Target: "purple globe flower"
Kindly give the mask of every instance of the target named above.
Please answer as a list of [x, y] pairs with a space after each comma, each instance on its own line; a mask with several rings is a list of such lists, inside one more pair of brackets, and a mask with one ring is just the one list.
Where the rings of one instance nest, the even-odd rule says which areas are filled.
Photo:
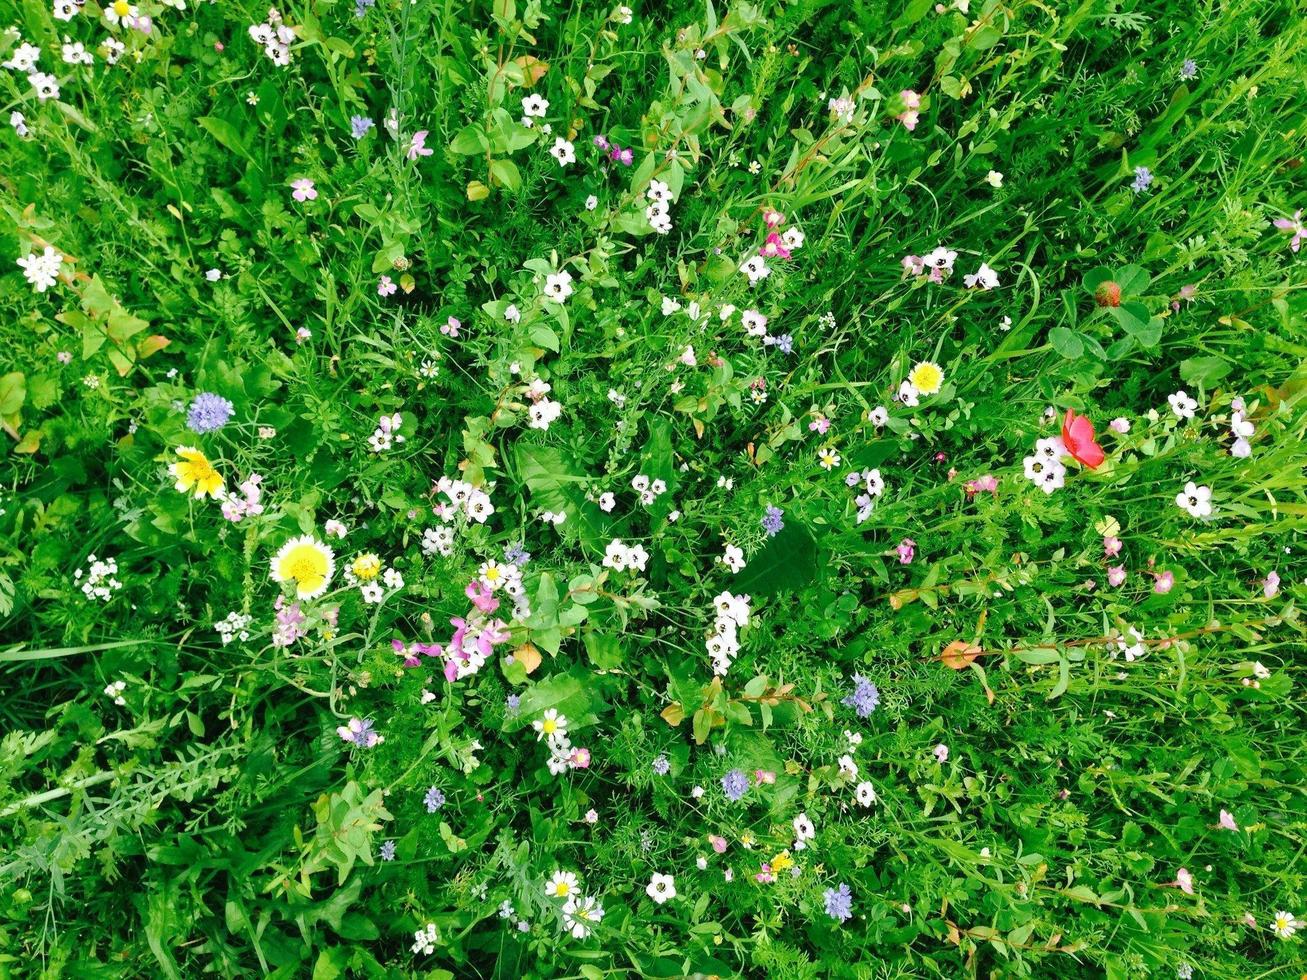
[[825, 890], [824, 895], [825, 910], [827, 915], [841, 923], [848, 919], [852, 916], [852, 909], [851, 892], [847, 884], [841, 882], [837, 888], [829, 888]]
[[879, 703], [879, 692], [877, 686], [861, 675], [855, 674], [852, 679], [854, 684], [854, 690], [842, 700], [842, 704], [854, 708], [858, 716], [864, 718], [873, 713]]
[[382, 845], [380, 849], [380, 856], [383, 861], [391, 861], [395, 858], [396, 848], [395, 840], [387, 840]]
[[764, 530], [769, 537], [775, 536], [784, 528], [783, 516], [784, 512], [780, 508], [769, 505], [766, 509], [761, 524]]
[[212, 392], [205, 392], [196, 396], [190, 406], [187, 416], [187, 425], [190, 430], [198, 434], [204, 434], [218, 430], [226, 424], [234, 413], [234, 405], [227, 399]]
[[445, 804], [445, 797], [442, 791], [433, 785], [427, 791], [424, 797], [424, 803], [428, 813], [435, 813]]
[[745, 794], [749, 787], [748, 777], [742, 770], [733, 769], [722, 778], [721, 782], [725, 795], [733, 802], [739, 801]]
[[670, 763], [666, 755], [662, 754], [653, 760], [651, 767], [654, 772], [659, 775], [666, 775], [670, 770]]

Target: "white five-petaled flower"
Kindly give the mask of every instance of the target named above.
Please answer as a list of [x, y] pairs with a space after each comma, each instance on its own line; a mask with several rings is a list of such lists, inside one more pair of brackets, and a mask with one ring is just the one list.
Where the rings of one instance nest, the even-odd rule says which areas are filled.
[[740, 271], [747, 276], [751, 284], [756, 284], [769, 275], [771, 271], [761, 256], [755, 255], [741, 264]]
[[536, 117], [543, 117], [549, 108], [550, 103], [540, 95], [534, 93], [522, 99], [522, 109], [523, 115], [529, 118]]
[[1210, 516], [1213, 510], [1211, 500], [1212, 491], [1210, 487], [1196, 485], [1192, 480], [1185, 484], [1184, 490], [1175, 497], [1177, 505], [1196, 518], [1204, 518]]
[[547, 298], [558, 303], [564, 303], [574, 290], [572, 286], [572, 276], [564, 270], [554, 274], [547, 275], [544, 291]]
[[574, 144], [561, 137], [557, 137], [549, 152], [558, 162], [562, 166], [566, 166], [571, 163], [575, 162]]
[[659, 906], [677, 896], [673, 875], [654, 873], [651, 878], [650, 882], [646, 888], [646, 892]]
[[1190, 419], [1194, 417], [1198, 403], [1182, 389], [1168, 396], [1168, 401], [1175, 415], [1182, 419]]
[[865, 807], [869, 807], [877, 801], [877, 796], [875, 792], [873, 784], [869, 781], [862, 781], [855, 788], [855, 797], [859, 805]]
[[737, 546], [730, 544], [726, 544], [723, 554], [719, 560], [730, 569], [731, 573], [737, 573], [744, 568], [746, 563], [742, 549]]

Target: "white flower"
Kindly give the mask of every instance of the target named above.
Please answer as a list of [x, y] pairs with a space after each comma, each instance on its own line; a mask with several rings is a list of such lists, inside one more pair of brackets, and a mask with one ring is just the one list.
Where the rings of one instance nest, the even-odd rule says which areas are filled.
[[840, 771], [850, 778], [856, 778], [858, 774], [858, 767], [851, 755], [846, 754], [840, 757], [838, 761]]
[[9, 121], [17, 136], [21, 138], [27, 138], [30, 134], [25, 118], [22, 112], [15, 110], [10, 113]]
[[1175, 415], [1182, 419], [1190, 419], [1194, 417], [1198, 403], [1183, 390], [1179, 390], [1168, 397], [1168, 401]]
[[529, 427], [534, 429], [547, 430], [550, 424], [560, 417], [562, 408], [561, 403], [553, 401], [547, 398], [541, 398], [529, 407], [528, 414], [530, 419]]
[[364, 602], [370, 604], [376, 604], [381, 602], [384, 597], [384, 590], [380, 584], [374, 581], [364, 584], [360, 589], [360, 593]]
[[985, 181], [992, 187], [996, 189], [1001, 187], [1004, 176], [1000, 171], [990, 170], [986, 176]]
[[593, 896], [588, 896], [579, 901], [572, 899], [567, 902], [563, 909], [564, 926], [568, 929], [573, 938], [580, 939], [586, 938], [591, 930], [591, 926], [602, 919], [604, 910]]
[[628, 566], [640, 571], [644, 571], [646, 567], [649, 555], [640, 543], [632, 546], [628, 551], [627, 560]]
[[33, 253], [17, 260], [17, 264], [23, 269], [25, 278], [38, 292], [43, 292], [57, 282], [63, 259], [63, 255], [51, 246], [46, 246], [41, 254]]
[[805, 242], [806, 235], [797, 227], [791, 227], [782, 234], [782, 240], [786, 247], [792, 251], [796, 251], [802, 248]]
[[1271, 931], [1280, 939], [1287, 939], [1293, 936], [1301, 924], [1292, 913], [1285, 911], [1277, 911], [1270, 927]]
[[504, 310], [504, 317], [507, 322], [516, 323], [520, 321], [521, 315], [519, 310], [516, 305], [511, 304]]
[[651, 878], [650, 882], [646, 888], [646, 893], [660, 906], [677, 895], [673, 876], [654, 873]]
[[562, 166], [566, 166], [571, 163], [575, 162], [574, 145], [570, 142], [562, 137], [558, 137], [549, 152], [558, 162]]
[[217, 268], [212, 268], [206, 271], [205, 276], [206, 279], [211, 282], [216, 282], [220, 280], [222, 276], [221, 270]]
[[869, 807], [877, 801], [877, 796], [875, 792], [873, 784], [869, 781], [862, 781], [855, 788], [855, 797], [859, 805], [865, 807]]
[[943, 246], [939, 246], [922, 258], [924, 267], [938, 270], [942, 273], [951, 273], [958, 253]]
[[837, 451], [832, 447], [826, 447], [818, 451], [818, 462], [822, 469], [829, 471], [840, 464], [842, 458]]
[[919, 405], [919, 393], [915, 386], [909, 381], [905, 379], [900, 385], [898, 390], [897, 397], [900, 402], [907, 407], [915, 407]]
[[88, 65], [94, 63], [94, 57], [84, 46], [80, 41], [74, 43], [70, 38], [66, 38], [61, 48], [62, 59], [64, 63]]
[[1048, 495], [1065, 485], [1065, 467], [1059, 459], [1049, 457], [1037, 450], [1036, 455], [1024, 458], [1024, 470], [1026, 478], [1030, 480], [1038, 486]]
[[560, 304], [565, 302], [573, 293], [572, 276], [565, 270], [558, 273], [547, 275], [544, 292], [549, 299]]
[[599, 507], [603, 512], [608, 513], [614, 509], [616, 502], [615, 495], [611, 492], [605, 492], [600, 494], [597, 502]]
[[647, 199], [656, 202], [665, 204], [672, 202], [672, 194], [670, 190], [669, 185], [655, 178], [651, 180], [650, 184], [646, 192]]
[[43, 102], [52, 98], [57, 99], [61, 93], [56, 77], [50, 74], [41, 72], [33, 72], [28, 75], [28, 81], [35, 90], [39, 100]]
[[999, 281], [995, 272], [986, 264], [982, 263], [979, 269], [974, 274], [964, 275], [964, 283], [967, 288], [973, 288], [977, 287], [986, 290], [995, 288], [999, 286]]
[[751, 284], [756, 284], [769, 275], [771, 271], [762, 257], [755, 255], [741, 264], [740, 271], [747, 276]]
[[16, 47], [7, 61], [3, 62], [2, 67], [20, 72], [30, 72], [37, 64], [41, 51], [40, 47], [24, 41]]
[[768, 318], [755, 310], [746, 310], [741, 314], [742, 325], [749, 336], [762, 337], [766, 335], [767, 331]]
[[628, 566], [630, 559], [630, 551], [621, 540], [615, 538], [610, 542], [605, 551], [605, 556], [601, 564], [615, 571], [624, 571]]
[[568, 720], [565, 715], [560, 715], [555, 707], [544, 710], [543, 717], [532, 722], [532, 727], [538, 734], [538, 740], [547, 739], [552, 742], [558, 742], [564, 740], [567, 733]]
[[663, 316], [669, 316], [681, 309], [681, 304], [673, 297], [663, 296], [661, 302], [661, 311]]
[[382, 580], [387, 589], [395, 590], [403, 588], [404, 582], [402, 575], [396, 569], [387, 567], [382, 575]]
[[522, 99], [522, 111], [525, 117], [543, 117], [549, 108], [550, 103], [538, 94], [533, 93]]
[[1124, 656], [1128, 663], [1144, 656], [1146, 652], [1146, 645], [1137, 629], [1131, 627], [1126, 630], [1126, 634], [1115, 639], [1115, 650], [1111, 653], [1114, 659], [1118, 654]]
[[428, 923], [424, 929], [417, 930], [414, 934], [415, 939], [411, 947], [411, 952], [427, 955], [434, 953], [436, 945], [439, 940], [438, 930], [434, 923]]
[[1211, 496], [1212, 492], [1210, 487], [1196, 485], [1192, 480], [1185, 484], [1184, 490], [1175, 497], [1177, 505], [1196, 518], [1204, 518], [1210, 516], [1212, 512]]
[[815, 828], [805, 812], [800, 814], [793, 819], [792, 825], [795, 832], [796, 840], [801, 842], [813, 839], [815, 836]]
[[589, 211], [595, 211], [598, 205], [598, 198], [594, 194], [587, 196], [584, 207]]
[[878, 428], [885, 426], [888, 421], [888, 411], [882, 406], [877, 406], [867, 412], [867, 420]]
[[545, 886], [545, 893], [547, 897], [564, 898], [571, 898], [578, 887], [578, 880], [575, 873], [568, 871], [557, 870]]
[[744, 568], [746, 563], [742, 549], [734, 545], [727, 544], [725, 548], [724, 553], [719, 560], [729, 568], [732, 573], [737, 573]]

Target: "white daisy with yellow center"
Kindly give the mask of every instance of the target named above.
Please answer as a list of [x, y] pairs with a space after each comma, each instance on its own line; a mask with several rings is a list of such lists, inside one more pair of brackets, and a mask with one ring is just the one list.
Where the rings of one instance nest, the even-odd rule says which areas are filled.
[[334, 551], [310, 534], [289, 539], [278, 551], [272, 560], [271, 575], [273, 581], [280, 583], [294, 583], [297, 599], [314, 599], [325, 593], [335, 571]]

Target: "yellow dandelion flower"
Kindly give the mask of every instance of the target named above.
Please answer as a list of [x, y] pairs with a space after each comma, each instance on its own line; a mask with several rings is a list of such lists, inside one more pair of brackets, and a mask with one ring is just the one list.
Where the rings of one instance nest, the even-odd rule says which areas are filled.
[[794, 863], [788, 850], [784, 850], [773, 857], [769, 863], [773, 872], [778, 873], [793, 866]]
[[370, 581], [376, 578], [381, 572], [382, 564], [378, 556], [374, 553], [365, 553], [355, 558], [351, 565], [351, 570], [356, 577], [363, 581]]
[[193, 494], [197, 498], [211, 497], [218, 498], [222, 496], [224, 489], [224, 482], [221, 475], [198, 449], [183, 446], [175, 450], [182, 461], [174, 463], [170, 466], [170, 472], [176, 479], [175, 487], [180, 492]]
[[305, 535], [288, 540], [279, 550], [272, 560], [271, 576], [274, 581], [279, 583], [294, 582], [297, 598], [312, 599], [324, 594], [335, 572], [334, 551], [311, 535]]
[[941, 388], [944, 378], [943, 370], [936, 364], [928, 361], [917, 364], [907, 378], [920, 395], [932, 395], [937, 393]]

